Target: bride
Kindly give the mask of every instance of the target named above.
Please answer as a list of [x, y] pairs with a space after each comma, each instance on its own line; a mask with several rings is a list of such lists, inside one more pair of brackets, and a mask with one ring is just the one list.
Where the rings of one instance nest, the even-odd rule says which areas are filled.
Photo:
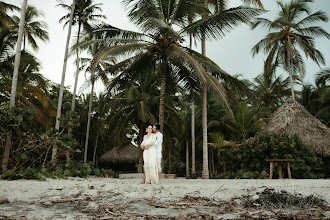
[[159, 179], [158, 174], [157, 164], [156, 153], [156, 146], [154, 146], [154, 144], [156, 140], [156, 135], [152, 133], [152, 125], [149, 125], [146, 130], [147, 134], [143, 136], [143, 141], [141, 144], [141, 149], [144, 150], [143, 154], [144, 166], [144, 172], [145, 178], [143, 183], [155, 183], [157, 184]]

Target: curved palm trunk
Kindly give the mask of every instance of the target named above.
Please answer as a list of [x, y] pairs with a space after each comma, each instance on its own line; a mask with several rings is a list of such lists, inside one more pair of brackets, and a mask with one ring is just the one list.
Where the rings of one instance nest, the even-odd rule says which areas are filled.
[[[203, 96], [202, 107], [202, 124], [203, 144], [203, 161], [202, 178], [207, 179], [209, 178], [208, 159], [208, 155], [207, 136], [207, 92], [206, 85], [203, 85], [202, 96]], [[202, 33], [202, 54], [205, 55], [206, 55], [206, 44], [205, 35], [206, 34]], [[208, 0], [204, 0], [204, 3], [205, 7], [208, 7]], [[207, 14], [204, 14], [203, 17], [207, 16]]]
[[[73, 17], [74, 13], [75, 5], [75, 0], [73, 0], [73, 2], [71, 8], [70, 20], [69, 22], [68, 33], [66, 43], [64, 59], [63, 67], [62, 72], [61, 84], [60, 89], [58, 102], [57, 111], [56, 121], [55, 128], [58, 132], [59, 131], [60, 121], [62, 104], [64, 87], [65, 77], [67, 64], [68, 54], [68, 50], [71, 36], [72, 24]], [[56, 145], [53, 146], [51, 162], [54, 164], [56, 163], [57, 147]]]
[[195, 162], [195, 106], [194, 101], [192, 101], [191, 118], [191, 136], [192, 152], [192, 159], [191, 161], [192, 165], [191, 174], [194, 179], [196, 177]]
[[293, 100], [295, 100], [294, 87], [293, 79], [292, 75], [291, 60], [292, 54], [291, 54], [289, 46], [286, 46], [287, 54], [287, 60], [288, 64], [289, 76], [291, 88], [291, 93]]
[[94, 83], [94, 79], [93, 79], [91, 91], [89, 103], [89, 109], [88, 116], [87, 127], [85, 143], [84, 160], [84, 162], [87, 162], [88, 143], [89, 139], [90, 126], [91, 116], [92, 103], [93, 97]]
[[[23, 35], [25, 18], [26, 11], [27, 5], [27, 0], [24, 0], [22, 6], [21, 14], [20, 19], [18, 36], [16, 48], [15, 60], [14, 67], [11, 90], [9, 108], [11, 108], [15, 106], [16, 93], [17, 87], [18, 73], [21, 55], [21, 51]], [[8, 160], [9, 162], [9, 156], [11, 145], [11, 139], [12, 135], [10, 131], [7, 135], [6, 143], [2, 162], [2, 170], [5, 171], [7, 170]]]

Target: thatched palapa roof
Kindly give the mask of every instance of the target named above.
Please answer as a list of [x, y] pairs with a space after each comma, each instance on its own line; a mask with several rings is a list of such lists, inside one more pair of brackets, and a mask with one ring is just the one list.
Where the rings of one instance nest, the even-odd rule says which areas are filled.
[[271, 133], [277, 133], [284, 132], [290, 135], [297, 135], [304, 144], [312, 146], [313, 150], [318, 154], [325, 156], [330, 156], [330, 128], [322, 123], [317, 119], [301, 105], [297, 101], [289, 100], [278, 109], [270, 118], [268, 123], [265, 128], [265, 131]]
[[118, 162], [127, 162], [138, 161], [139, 157], [139, 148], [131, 144], [129, 144], [129, 145], [121, 149], [119, 149], [116, 147], [115, 147], [106, 153], [102, 155], [99, 159], [99, 161], [104, 163], [105, 162], [117, 163]]

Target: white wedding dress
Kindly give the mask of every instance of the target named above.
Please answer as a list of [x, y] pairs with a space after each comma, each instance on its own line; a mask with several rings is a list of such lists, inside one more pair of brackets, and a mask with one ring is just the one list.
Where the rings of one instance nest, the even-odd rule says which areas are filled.
[[[159, 179], [158, 176], [157, 162], [156, 155], [156, 146], [152, 146], [148, 149], [144, 150], [143, 155], [144, 165], [145, 179], [145, 183], [155, 183], [157, 184]], [[143, 139], [143, 141], [141, 145], [144, 145], [152, 143], [156, 141], [156, 135], [154, 134], [152, 134], [149, 138], [145, 135]]]

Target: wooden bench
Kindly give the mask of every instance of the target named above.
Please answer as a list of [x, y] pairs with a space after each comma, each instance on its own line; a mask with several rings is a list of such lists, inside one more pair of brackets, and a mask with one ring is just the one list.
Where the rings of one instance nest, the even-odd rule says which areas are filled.
[[270, 179], [272, 179], [273, 175], [273, 171], [274, 163], [277, 162], [278, 164], [279, 179], [283, 179], [282, 170], [281, 162], [286, 162], [287, 166], [288, 175], [289, 179], [292, 179], [291, 174], [290, 166], [290, 162], [292, 162], [295, 160], [293, 159], [267, 159], [264, 161], [269, 161], [270, 163]]

